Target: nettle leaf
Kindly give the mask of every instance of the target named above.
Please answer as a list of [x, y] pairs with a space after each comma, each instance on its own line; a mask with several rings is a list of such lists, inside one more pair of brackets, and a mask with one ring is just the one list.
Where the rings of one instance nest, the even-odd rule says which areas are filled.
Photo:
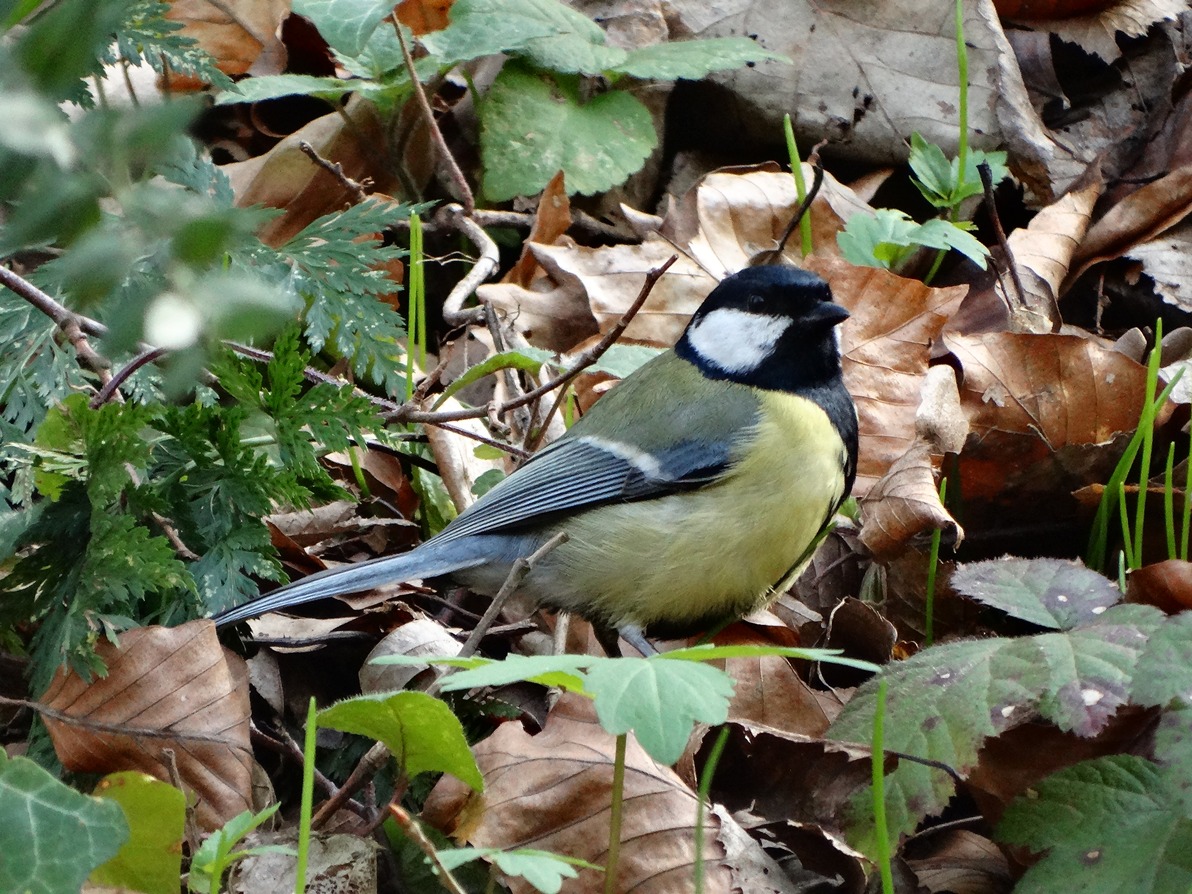
[[82, 795], [53, 777], [31, 760], [21, 757], [8, 759], [0, 749], [0, 854], [6, 855], [0, 862], [0, 890], [47, 894], [80, 890], [93, 869], [113, 857], [129, 837], [128, 825], [118, 804]]
[[627, 658], [609, 659], [593, 663], [587, 673], [588, 690], [595, 696], [595, 705], [602, 728], [615, 735], [633, 731], [638, 742], [655, 760], [668, 766], [673, 765], [683, 753], [695, 723], [722, 724], [727, 718], [728, 703], [733, 691], [732, 679], [723, 671], [706, 664], [657, 656], [649, 659]]
[[385, 18], [393, 12], [393, 4], [384, 0], [294, 0], [293, 12], [308, 18], [331, 47], [349, 56], [356, 56], [362, 51], [367, 41]]
[[726, 70], [769, 60], [791, 63], [788, 57], [765, 50], [754, 41], [744, 37], [725, 37], [712, 39], [664, 42], [633, 50], [625, 61], [615, 67], [614, 71], [639, 78], [664, 80], [699, 79], [714, 71]]
[[364, 735], [384, 743], [410, 777], [425, 772], [447, 772], [455, 776], [478, 792], [483, 790], [483, 781], [460, 722], [444, 702], [420, 692], [399, 692], [395, 694], [362, 696], [342, 701], [318, 713], [318, 724], [343, 731]]
[[1028, 560], [1006, 558], [973, 563], [962, 566], [952, 575], [951, 584], [961, 594], [1002, 611], [1009, 615], [1049, 629], [1065, 630], [1096, 619], [1110, 606], [1121, 601], [1121, 592], [1110, 580], [1077, 562], [1048, 558]]
[[507, 63], [497, 78], [481, 108], [481, 149], [484, 162], [484, 192], [495, 201], [504, 201], [519, 195], [537, 195], [557, 172], [563, 170], [569, 193], [592, 194], [616, 186], [640, 169], [658, 141], [649, 111], [631, 94], [615, 91], [602, 94], [582, 103], [577, 79], [544, 74], [519, 63]]
[[1192, 779], [1192, 693], [1176, 707], [1165, 710], [1161, 715], [1154, 734], [1154, 760], [1163, 767], [1165, 775], [1172, 781], [1171, 796], [1179, 801], [1185, 816], [1192, 816], [1192, 787], [1187, 782]]
[[1161, 892], [1188, 891], [1192, 886], [1192, 825], [1176, 795], [1177, 787], [1158, 766], [1133, 755], [1117, 755], [1084, 762], [1064, 769], [1043, 780], [1009, 806], [998, 828], [999, 839], [1048, 853], [1023, 876], [1015, 886], [1017, 894], [1049, 894], [1053, 892]]
[[[1120, 605], [1109, 609], [1093, 623], [1066, 633], [1049, 633], [1031, 637], [951, 643], [927, 649], [883, 671], [889, 685], [885, 741], [888, 749], [942, 762], [964, 775], [976, 765], [978, 750], [986, 739], [1019, 724], [1037, 712], [1061, 727], [1088, 737], [1099, 732], [1116, 707], [1125, 702], [1139, 654], [1163, 619], [1159, 611], [1148, 606]], [[923, 817], [941, 812], [954, 790], [952, 777], [936, 769], [904, 760], [887, 779], [887, 807], [891, 834], [910, 833]], [[866, 743], [871, 735], [877, 696], [877, 681], [865, 683], [829, 729], [831, 739]], [[871, 853], [874, 847], [870, 794], [867, 790], [854, 802], [855, 836], [859, 848]]]

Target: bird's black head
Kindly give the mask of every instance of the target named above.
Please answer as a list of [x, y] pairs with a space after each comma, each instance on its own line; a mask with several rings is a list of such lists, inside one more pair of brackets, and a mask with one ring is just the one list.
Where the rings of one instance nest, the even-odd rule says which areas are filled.
[[745, 269], [725, 279], [710, 294], [694, 315], [676, 347], [677, 353], [697, 366], [709, 378], [730, 380], [766, 389], [803, 393], [840, 380], [840, 355], [834, 327], [849, 317], [847, 310], [833, 303], [830, 288], [824, 280], [809, 271], [789, 267], [765, 266]]

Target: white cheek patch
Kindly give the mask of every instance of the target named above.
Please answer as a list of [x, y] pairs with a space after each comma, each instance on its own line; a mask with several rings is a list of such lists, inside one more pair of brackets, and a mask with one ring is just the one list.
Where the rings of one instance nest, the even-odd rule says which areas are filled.
[[793, 321], [789, 318], [749, 313], [738, 309], [722, 308], [709, 313], [688, 330], [687, 340], [696, 353], [706, 361], [729, 373], [736, 374], [748, 372], [757, 368], [769, 357], [775, 345]]

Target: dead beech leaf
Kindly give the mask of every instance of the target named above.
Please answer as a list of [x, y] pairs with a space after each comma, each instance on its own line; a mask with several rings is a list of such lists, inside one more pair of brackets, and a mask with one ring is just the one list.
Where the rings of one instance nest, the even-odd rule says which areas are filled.
[[411, 29], [416, 36], [446, 28], [449, 23], [449, 11], [454, 0], [402, 0], [396, 6], [396, 14], [399, 21]]
[[1153, 605], [1170, 614], [1176, 614], [1192, 607], [1192, 563], [1178, 560], [1166, 560], [1141, 567], [1130, 574], [1126, 597], [1127, 602]]
[[1143, 187], [1116, 204], [1090, 228], [1073, 259], [1071, 267], [1062, 289], [1066, 290], [1082, 273], [1094, 264], [1128, 254], [1137, 246], [1154, 239], [1185, 219], [1192, 210], [1192, 164], [1187, 164], [1172, 171], [1160, 179]]
[[[423, 819], [470, 846], [504, 848], [532, 847], [577, 857], [601, 866], [606, 862], [615, 740], [597, 724], [589, 700], [565, 694], [551, 711], [542, 733], [530, 737], [519, 723], [507, 723], [473, 748], [486, 787], [482, 796], [445, 775], [435, 787], [424, 808]], [[686, 892], [691, 891], [694, 854], [696, 796], [672, 770], [651, 760], [631, 736], [627, 746], [620, 858], [617, 891]], [[728, 870], [723, 864], [724, 849], [715, 839], [717, 824], [709, 821], [705, 828], [705, 891], [727, 893], [732, 887]], [[603, 891], [603, 873], [580, 869], [578, 877], [565, 885], [565, 890], [577, 894]], [[507, 880], [514, 894], [533, 890], [523, 879]]]
[[1155, 238], [1127, 250], [1126, 256], [1142, 263], [1142, 272], [1153, 280], [1155, 292], [1167, 303], [1187, 312], [1192, 311], [1192, 221], [1186, 220]]
[[1095, 54], [1107, 61], [1113, 61], [1122, 54], [1115, 35], [1119, 31], [1132, 38], [1146, 34], [1153, 24], [1174, 18], [1187, 9], [1186, 0], [1118, 0], [1100, 13], [1072, 18], [1044, 20], [1034, 19], [1027, 23], [1034, 30], [1046, 32]]
[[1071, 261], [1087, 232], [1093, 208], [1103, 189], [1101, 182], [1097, 180], [1065, 195], [1039, 212], [1026, 227], [1012, 231], [1007, 240], [1012, 255], [1008, 262], [1015, 265], [1025, 293], [1020, 302], [1010, 275], [1000, 276], [993, 290], [1007, 307], [1012, 308], [1011, 319], [1016, 331], [1049, 332], [1058, 330], [1061, 320], [1057, 301]]
[[119, 649], [104, 641], [96, 649], [108, 666], [108, 676], [87, 682], [71, 671], [59, 670], [42, 700], [56, 715], [44, 718], [62, 765], [71, 771], [103, 774], [123, 770], [140, 770], [172, 785], [171, 763], [164, 751], [171, 749], [182, 785], [197, 797], [196, 817], [204, 829], [214, 829], [252, 806], [251, 791], [252, 754], [249, 737], [248, 673], [244, 661], [219, 644], [212, 621], [199, 619], [174, 628], [154, 627], [136, 628], [121, 635]]
[[330, 173], [317, 165], [297, 147], [300, 142], [308, 142], [322, 158], [341, 164], [346, 175], [358, 182], [371, 178], [377, 191], [388, 192], [393, 182], [379, 147], [385, 145], [381, 124], [369, 103], [353, 98], [341, 113], [331, 113], [316, 119], [285, 138], [264, 155], [224, 166], [240, 206], [260, 205], [284, 209], [284, 213], [268, 223], [260, 232], [261, 239], [274, 246], [281, 245], [322, 214], [340, 210], [355, 197]]
[[844, 379], [857, 407], [861, 437], [855, 496], [863, 499], [889, 468], [916, 440], [916, 419], [924, 376], [927, 372], [931, 345], [968, 290], [963, 286], [938, 289], [874, 268], [854, 267], [841, 260], [814, 255], [807, 259], [807, 267], [830, 282], [835, 300], [847, 308], [853, 316], [841, 328]]
[[1092, 339], [1074, 336], [995, 333], [976, 336], [945, 334], [944, 341], [961, 365], [961, 400], [973, 430], [960, 458], [967, 524], [972, 525], [973, 503], [996, 502], [998, 516], [1022, 517], [1036, 513], [1039, 500], [1066, 500], [1078, 487], [1107, 478], [1124, 444], [1115, 444], [1115, 435], [1135, 430], [1145, 391], [1145, 367]]
[[890, 559], [935, 530], [944, 531], [942, 542], [956, 544], [963, 540], [963, 531], [940, 502], [936, 477], [939, 459], [933, 459], [926, 444], [916, 444], [895, 462], [868, 494], [860, 539], [879, 562]]
[[751, 728], [763, 727], [813, 737], [821, 736], [830, 723], [815, 695], [787, 660], [776, 656], [728, 659], [724, 668], [734, 680], [734, 693], [729, 708], [729, 721]]
[[202, 0], [170, 0], [167, 18], [182, 23], [181, 35], [195, 39], [201, 48], [213, 57], [219, 69], [229, 76], [278, 74], [285, 70], [288, 54], [279, 36], [281, 24], [290, 13], [290, 0], [245, 0], [232, 4]]
[[904, 857], [922, 887], [932, 894], [994, 894], [1010, 890], [1013, 883], [1013, 874], [1007, 857], [992, 840], [965, 829], [948, 829], [936, 834], [928, 834], [925, 841], [914, 847], [914, 857], [908, 852]]

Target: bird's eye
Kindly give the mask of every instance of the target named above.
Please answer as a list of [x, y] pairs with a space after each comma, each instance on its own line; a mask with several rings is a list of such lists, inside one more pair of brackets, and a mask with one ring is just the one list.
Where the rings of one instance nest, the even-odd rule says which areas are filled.
[[747, 300], [747, 309], [752, 312], [762, 312], [765, 308], [765, 299], [762, 295], [754, 293], [750, 295]]

